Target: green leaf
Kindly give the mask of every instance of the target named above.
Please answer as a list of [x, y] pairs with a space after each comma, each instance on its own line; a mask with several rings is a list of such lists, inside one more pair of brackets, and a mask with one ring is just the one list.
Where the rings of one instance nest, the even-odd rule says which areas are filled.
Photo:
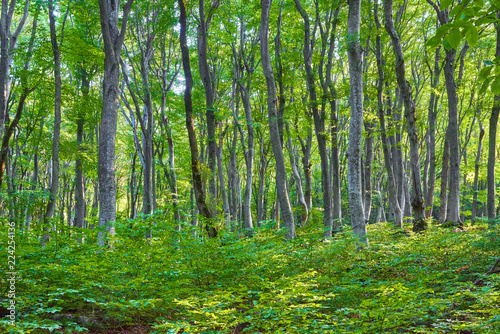
[[477, 44], [479, 35], [477, 30], [476, 27], [472, 27], [472, 28], [467, 29], [465, 33], [465, 37], [469, 44], [474, 47]]
[[500, 94], [500, 78], [497, 77], [491, 84], [491, 91], [496, 95]]
[[450, 44], [451, 47], [456, 50], [459, 46], [462, 38], [462, 34], [458, 28], [454, 28], [450, 30], [446, 38], [446, 39]]
[[456, 5], [458, 6], [454, 6], [450, 12], [449, 16], [452, 17], [454, 17], [463, 9], [464, 5]]
[[487, 78], [490, 74], [493, 68], [493, 66], [487, 66], [483, 68], [482, 68], [480, 72], [479, 73], [479, 77], [478, 75], [479, 81], [481, 81], [486, 80]]
[[479, 94], [482, 94], [486, 92], [487, 88], [488, 88], [490, 83], [494, 78], [492, 77], [488, 77], [483, 83], [479, 91]]
[[441, 3], [440, 9], [443, 10], [447, 8], [451, 5], [452, 1], [453, 0], [442, 0]]

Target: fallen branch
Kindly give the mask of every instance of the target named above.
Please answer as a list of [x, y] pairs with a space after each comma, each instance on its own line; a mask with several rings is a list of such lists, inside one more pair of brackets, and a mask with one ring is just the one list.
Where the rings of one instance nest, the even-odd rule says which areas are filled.
[[[496, 269], [496, 268], [500, 263], [500, 258], [498, 258], [492, 267], [482, 276], [487, 275], [495, 273], [500, 273], [500, 269]], [[479, 278], [475, 280], [473, 284], [476, 285], [480, 284], [483, 281]]]

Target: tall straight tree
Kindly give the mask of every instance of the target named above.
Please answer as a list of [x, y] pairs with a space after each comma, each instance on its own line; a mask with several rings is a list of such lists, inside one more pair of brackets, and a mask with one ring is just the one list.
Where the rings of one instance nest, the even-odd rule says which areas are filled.
[[[487, 196], [487, 213], [491, 225], [493, 220], [495, 217], [495, 186], [496, 188], [495, 177], [496, 153], [497, 147], [496, 143], [497, 127], [500, 111], [500, 94], [495, 96], [495, 97], [489, 121], [489, 131], [488, 135], [489, 141], [488, 162], [487, 173], [487, 187], [488, 191]], [[496, 51], [495, 56], [500, 58], [500, 24], [497, 20], [496, 27], [497, 40], [496, 45]], [[497, 13], [497, 19], [500, 19], [500, 9]]]
[[208, 141], [208, 164], [211, 173], [209, 179], [209, 193], [214, 198], [217, 196], [216, 191], [216, 159], [217, 147], [215, 135], [215, 111], [214, 107], [215, 95], [215, 82], [209, 67], [208, 60], [208, 31], [212, 17], [220, 2], [217, 0], [211, 2], [209, 12], [205, 14], [205, 0], [199, 0], [199, 11], [198, 30], [197, 45], [199, 69], [203, 85], [205, 90], [206, 114]]
[[[460, 223], [460, 217], [459, 213], [460, 207], [460, 154], [459, 135], [458, 112], [458, 102], [454, 72], [455, 70], [455, 63], [456, 49], [452, 47], [445, 48], [445, 64], [444, 69], [445, 79], [448, 101], [448, 126], [446, 135], [449, 147], [449, 191], [447, 205], [446, 221], [452, 223]], [[431, 0], [426, 1], [435, 9], [439, 23], [442, 26], [450, 23], [449, 7], [441, 10], [439, 6]]]
[[210, 238], [217, 237], [217, 231], [213, 225], [213, 215], [206, 203], [202, 177], [202, 173], [200, 163], [195, 129], [193, 117], [193, 110], [191, 93], [193, 84], [191, 69], [189, 61], [189, 50], [187, 44], [187, 20], [185, 4], [183, 0], [178, 0], [180, 11], [180, 43], [182, 58], [182, 62], [186, 83], [184, 96], [184, 100], [186, 116], [186, 125], [188, 132], [189, 142], [191, 153], [191, 164], [193, 181], [193, 185], [196, 205], [200, 213], [205, 219], [205, 228]]
[[266, 80], [267, 90], [268, 121], [269, 125], [271, 143], [275, 157], [276, 171], [276, 187], [282, 213], [283, 222], [286, 229], [286, 239], [293, 239], [295, 236], [295, 224], [290, 202], [286, 180], [286, 174], [285, 161], [283, 152], [278, 124], [277, 99], [276, 88], [269, 50], [269, 17], [271, 5], [271, 0], [261, 0], [261, 19], [260, 32], [261, 54], [261, 59], [264, 75]]
[[[309, 97], [310, 106], [313, 116], [316, 135], [321, 162], [321, 167], [323, 198], [323, 222], [325, 230], [324, 235], [327, 239], [332, 236], [333, 223], [332, 214], [332, 191], [328, 152], [327, 150], [325, 121], [327, 117], [325, 112], [325, 108], [319, 108], [319, 104], [317, 100], [317, 94], [315, 84], [314, 74], [312, 66], [312, 58], [314, 50], [314, 34], [311, 35], [311, 26], [309, 16], [301, 4], [299, 0], [294, 0], [296, 8], [302, 17], [304, 24], [304, 44], [303, 57], [306, 75], [306, 80]], [[335, 230], [338, 230], [339, 226], [335, 226]], [[319, 20], [315, 20], [317, 25]], [[315, 32], [316, 26], [313, 30]]]
[[426, 226], [425, 219], [425, 210], [423, 196], [422, 185], [420, 173], [420, 165], [418, 147], [419, 144], [416, 123], [415, 106], [415, 102], [412, 97], [411, 87], [405, 76], [405, 63], [400, 38], [395, 28], [393, 20], [392, 0], [385, 0], [384, 5], [385, 27], [392, 41], [394, 54], [396, 59], [396, 75], [398, 84], [404, 104], [405, 110], [405, 116], [407, 123], [408, 134], [410, 145], [410, 159], [412, 184], [411, 203], [414, 217], [413, 230], [417, 232], [425, 230]]
[[[52, 150], [51, 169], [51, 174], [50, 195], [44, 218], [44, 223], [48, 225], [55, 212], [56, 203], [59, 186], [59, 148], [61, 120], [61, 68], [59, 46], [57, 39], [54, 12], [54, 1], [49, 1], [49, 14], [50, 34], [53, 53], [54, 65], [54, 81], [55, 85], [54, 98], [54, 124]], [[42, 235], [41, 242], [43, 246], [49, 239], [49, 234], [45, 233]], [[45, 230], [48, 227], [44, 227]]]
[[348, 40], [348, 56], [350, 80], [350, 101], [351, 113], [348, 148], [348, 171], [347, 173], [349, 206], [350, 210], [352, 227], [355, 235], [364, 243], [369, 244], [366, 235], [366, 224], [364, 213], [361, 183], [362, 163], [361, 165], [362, 147], [363, 107], [363, 50], [360, 44], [359, 34], [360, 30], [361, 8], [361, 0], [349, 0], [349, 8], [347, 28]]
[[380, 134], [382, 145], [384, 160], [384, 164], [386, 168], [387, 178], [387, 184], [389, 189], [388, 193], [390, 216], [396, 228], [403, 228], [403, 222], [402, 211], [400, 207], [396, 191], [391, 190], [397, 189], [393, 166], [393, 160], [387, 135], [385, 120], [385, 115], [383, 97], [384, 75], [384, 60], [380, 33], [381, 27], [378, 11], [378, 5], [376, 2], [374, 9], [374, 17], [377, 30], [376, 43], [376, 54], [378, 75], [377, 92], [378, 114], [380, 125]]
[[[115, 169], [115, 151], [119, 94], [120, 54], [125, 36], [128, 17], [132, 6], [133, 0], [128, 0], [123, 7], [123, 13], [120, 28], [119, 25], [119, 15], [121, 0], [99, 0], [101, 27], [105, 54], [104, 65], [103, 96], [103, 102], [99, 135], [99, 151], [98, 164], [99, 186], [99, 201], [100, 205], [99, 216], [99, 227], [105, 227], [110, 236], [114, 234], [114, 228], [112, 225], [116, 218], [116, 192]], [[98, 233], [98, 244], [102, 246], [106, 245], [106, 236], [103, 231]]]

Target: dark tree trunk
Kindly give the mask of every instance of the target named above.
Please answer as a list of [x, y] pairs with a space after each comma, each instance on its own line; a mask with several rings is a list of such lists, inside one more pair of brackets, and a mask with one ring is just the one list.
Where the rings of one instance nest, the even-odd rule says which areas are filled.
[[405, 76], [405, 66], [403, 53], [400, 38], [394, 26], [392, 15], [392, 0], [384, 0], [384, 6], [385, 26], [387, 31], [391, 38], [396, 59], [396, 74], [398, 83], [405, 108], [405, 117], [407, 121], [408, 136], [410, 143], [410, 162], [412, 186], [411, 201], [411, 205], [414, 217], [413, 230], [418, 232], [426, 229], [425, 210], [420, 172], [420, 165], [418, 147], [419, 143], [417, 130], [415, 110], [415, 103], [412, 97], [411, 87]]
[[[84, 114], [80, 110], [77, 121], [77, 140], [78, 152], [75, 164], [75, 171], [76, 175], [75, 184], [75, 227], [80, 228], [85, 228], [85, 216], [86, 212], [85, 207], [85, 198], [84, 177], [82, 161], [80, 155], [83, 150], [82, 146], [83, 142], [84, 126]], [[90, 85], [90, 81], [88, 80], [86, 71], [83, 67], [81, 70], [82, 78], [82, 82], [81, 89], [83, 98], [88, 97]], [[79, 237], [76, 241], [83, 242], [83, 238]]]
[[193, 117], [193, 111], [191, 95], [193, 82], [189, 60], [189, 52], [187, 44], [187, 37], [186, 33], [187, 27], [186, 9], [185, 4], [182, 0], [178, 1], [180, 9], [180, 40], [182, 56], [182, 62], [186, 84], [184, 96], [184, 100], [186, 116], [186, 125], [188, 133], [191, 153], [191, 166], [192, 172], [194, 193], [198, 210], [205, 219], [204, 225], [209, 237], [213, 238], [217, 236], [217, 231], [213, 225], [213, 217], [211, 212], [205, 202], [205, 193], [203, 187], [201, 168], [198, 155], [198, 149]]
[[325, 108], [320, 109], [318, 105], [313, 69], [312, 68], [312, 58], [314, 50], [313, 46], [314, 34], [311, 36], [310, 18], [298, 0], [294, 0], [297, 9], [301, 15], [304, 22], [304, 42], [303, 59], [305, 67], [307, 88], [309, 93], [310, 108], [313, 116], [321, 163], [323, 199], [323, 223], [325, 231], [323, 235], [327, 238], [332, 237], [332, 230], [337, 231], [340, 226], [333, 226], [332, 209], [332, 191], [330, 170], [329, 163], [329, 158], [326, 144], [327, 140], [325, 124], [326, 117]]
[[485, 133], [485, 131], [482, 125], [482, 123], [480, 123], [480, 132], [478, 145], [476, 158], [475, 163], [474, 181], [473, 188], [473, 200], [471, 213], [472, 215], [471, 220], [471, 224], [474, 225], [477, 214], [477, 209], [478, 203], [477, 199], [478, 189], [478, 185], [479, 171], [480, 163], [482, 148], [482, 143]]
[[199, 71], [203, 85], [205, 90], [206, 106], [207, 136], [208, 134], [208, 165], [211, 173], [209, 177], [209, 193], [214, 203], [217, 196], [216, 183], [216, 159], [217, 147], [215, 133], [216, 128], [214, 103], [215, 97], [215, 84], [208, 63], [208, 30], [212, 16], [219, 5], [219, 0], [213, 1], [211, 3], [211, 7], [207, 17], [205, 14], [205, 0], [199, 0], [199, 10], [198, 31], [197, 44]]
[[[487, 178], [487, 213], [489, 220], [490, 227], [493, 226], [493, 220], [495, 217], [495, 190], [496, 186], [495, 177], [496, 153], [497, 144], [496, 146], [497, 127], [500, 110], [500, 94], [495, 97], [489, 121], [489, 131], [488, 135], [489, 145], [488, 157]], [[496, 30], [497, 35], [496, 54], [495, 52], [496, 57], [500, 57], [500, 25], [497, 21]], [[500, 18], [500, 11], [498, 11], [497, 18]]]
[[[61, 121], [61, 69], [59, 47], [57, 39], [53, 3], [51, 0], [49, 3], [49, 12], [50, 32], [53, 55], [54, 63], [54, 78], [55, 82], [54, 103], [54, 124], [52, 150], [52, 176], [51, 180], [49, 201], [47, 205], [44, 220], [45, 225], [44, 230], [46, 231], [54, 214], [55, 210], [59, 185], [59, 144]], [[41, 244], [44, 245], [49, 239], [49, 234], [43, 233], [41, 240]]]

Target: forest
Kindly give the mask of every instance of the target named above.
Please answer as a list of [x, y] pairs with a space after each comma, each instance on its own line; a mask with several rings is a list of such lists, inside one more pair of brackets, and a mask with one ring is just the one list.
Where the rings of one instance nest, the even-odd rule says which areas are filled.
[[2, 0], [0, 23], [0, 259], [0, 331], [6, 333], [500, 333], [500, 219], [498, 118], [500, 113], [500, 0], [161, 0]]

